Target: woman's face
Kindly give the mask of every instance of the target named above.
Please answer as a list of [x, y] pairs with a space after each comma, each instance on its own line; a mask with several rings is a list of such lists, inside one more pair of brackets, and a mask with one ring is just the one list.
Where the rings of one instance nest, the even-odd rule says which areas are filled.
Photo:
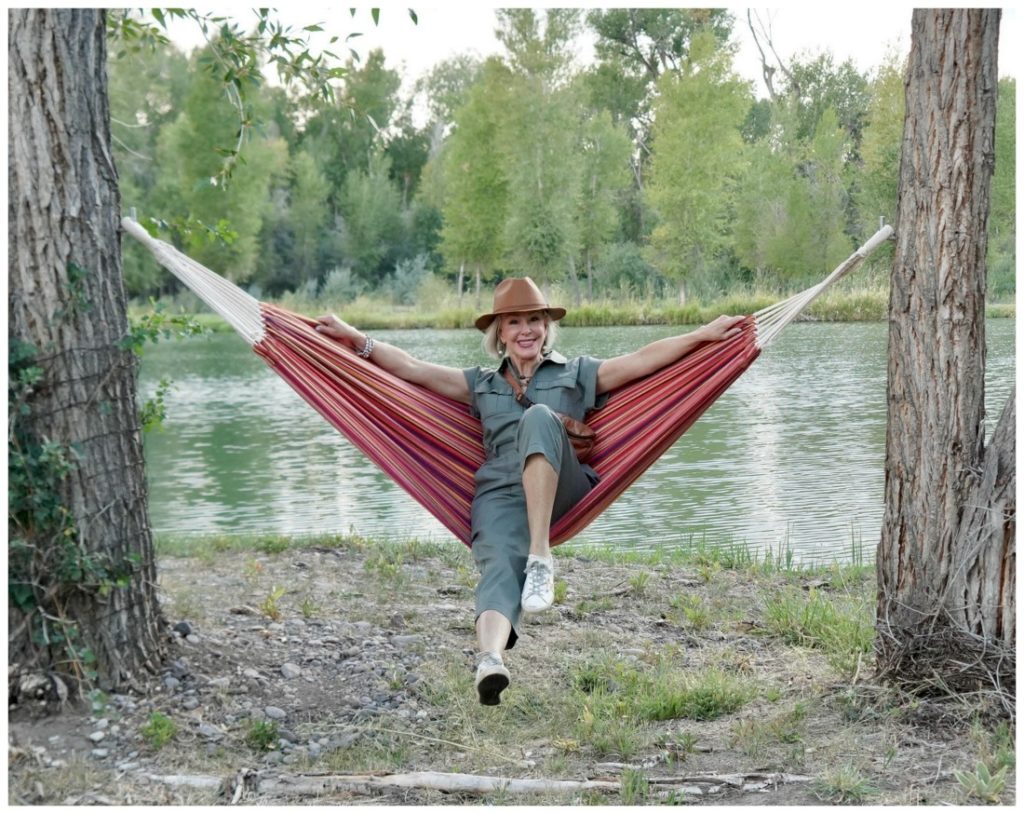
[[511, 356], [517, 367], [521, 369], [521, 362], [533, 363], [540, 359], [547, 333], [547, 314], [543, 311], [513, 313], [502, 315], [498, 337], [501, 343], [505, 345], [509, 356]]

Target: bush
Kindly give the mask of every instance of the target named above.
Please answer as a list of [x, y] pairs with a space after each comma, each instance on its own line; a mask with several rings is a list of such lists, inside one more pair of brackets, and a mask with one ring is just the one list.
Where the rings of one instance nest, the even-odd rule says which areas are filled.
[[342, 304], [351, 302], [364, 293], [366, 287], [364, 282], [355, 276], [351, 268], [334, 268], [326, 277], [321, 288], [320, 295], [322, 301], [326, 303]]

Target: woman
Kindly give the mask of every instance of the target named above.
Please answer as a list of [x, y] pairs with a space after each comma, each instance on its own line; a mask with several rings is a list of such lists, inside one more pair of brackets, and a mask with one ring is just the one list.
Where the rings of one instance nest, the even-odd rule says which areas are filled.
[[[552, 350], [558, 321], [566, 309], [550, 306], [529, 277], [503, 280], [495, 289], [493, 309], [476, 320], [476, 327], [484, 332], [484, 350], [501, 360], [497, 369], [475, 367], [462, 370], [421, 361], [396, 347], [373, 340], [333, 315], [319, 316], [317, 330], [351, 346], [357, 353], [401, 378], [461, 402], [480, 418], [487, 458], [476, 474], [476, 489], [472, 509], [472, 551], [481, 574], [476, 593], [476, 631], [481, 655], [475, 683], [481, 704], [500, 704], [500, 693], [509, 685], [510, 675], [503, 662], [503, 652], [515, 645], [520, 611], [537, 612], [550, 608], [554, 599], [554, 571], [549, 542], [549, 527], [588, 492], [599, 479], [594, 470], [578, 461], [557, 412], [582, 420], [586, 412], [601, 406], [607, 393], [677, 360], [705, 342], [722, 340], [737, 334], [742, 317], [722, 316], [693, 332], [652, 342], [632, 353], [605, 360], [584, 356], [569, 360]], [[533, 406], [525, 409], [517, 403], [505, 369], [517, 378]]]

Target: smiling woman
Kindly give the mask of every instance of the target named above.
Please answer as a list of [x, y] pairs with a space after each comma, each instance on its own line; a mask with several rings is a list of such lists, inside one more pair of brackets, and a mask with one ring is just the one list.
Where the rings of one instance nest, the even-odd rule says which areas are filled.
[[600, 480], [596, 471], [578, 458], [561, 417], [566, 415], [580, 423], [588, 412], [602, 408], [609, 393], [672, 364], [699, 348], [740, 336], [745, 318], [724, 316], [696, 331], [655, 341], [634, 352], [602, 361], [589, 356], [567, 359], [553, 350], [554, 324], [566, 314], [565, 308], [551, 305], [529, 277], [504, 279], [496, 288], [492, 310], [476, 318], [475, 326], [484, 333], [484, 347], [501, 361], [496, 369], [447, 367], [423, 361], [387, 343], [377, 342], [331, 314], [319, 317], [317, 331], [349, 346], [360, 356], [399, 378], [466, 405], [481, 422], [486, 459], [476, 472], [471, 514], [471, 547], [481, 575], [476, 589], [476, 629], [481, 655], [475, 682], [481, 704], [496, 705], [511, 680], [502, 653], [515, 645], [520, 612], [542, 612], [554, 603], [554, 565], [550, 549], [551, 526], [584, 498]]

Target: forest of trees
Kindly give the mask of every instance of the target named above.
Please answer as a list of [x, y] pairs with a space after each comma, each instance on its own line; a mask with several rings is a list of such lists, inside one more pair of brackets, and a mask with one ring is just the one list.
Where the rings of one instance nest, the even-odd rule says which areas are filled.
[[[196, 259], [266, 298], [291, 291], [342, 300], [370, 291], [407, 303], [432, 273], [467, 290], [500, 276], [526, 273], [543, 283], [558, 283], [575, 297], [716, 296], [741, 286], [781, 290], [803, 285], [829, 270], [895, 214], [905, 85], [903, 58], [895, 54], [868, 74], [825, 53], [794, 60], [775, 76], [767, 99], [734, 72], [732, 43], [738, 21], [726, 9], [548, 10], [498, 10], [499, 58], [449, 58], [417, 81], [412, 97], [401, 95], [401, 77], [378, 50], [350, 62], [331, 99], [314, 101], [267, 82], [249, 90], [250, 120], [231, 178], [223, 177], [224, 151], [238, 142], [239, 112], [224, 100], [225, 84], [207, 65], [217, 60], [217, 41], [187, 56], [171, 44], [110, 51], [109, 72], [115, 154], [126, 211], [193, 227], [172, 229], [171, 238]], [[989, 232], [989, 300], [1011, 300], [1014, 291], [1015, 79], [1000, 79]], [[126, 246], [124, 268], [129, 296], [146, 297], [174, 291], [174, 283], [134, 246]], [[574, 59], [575, 37], [584, 26], [596, 36], [596, 61], [582, 69]]]

